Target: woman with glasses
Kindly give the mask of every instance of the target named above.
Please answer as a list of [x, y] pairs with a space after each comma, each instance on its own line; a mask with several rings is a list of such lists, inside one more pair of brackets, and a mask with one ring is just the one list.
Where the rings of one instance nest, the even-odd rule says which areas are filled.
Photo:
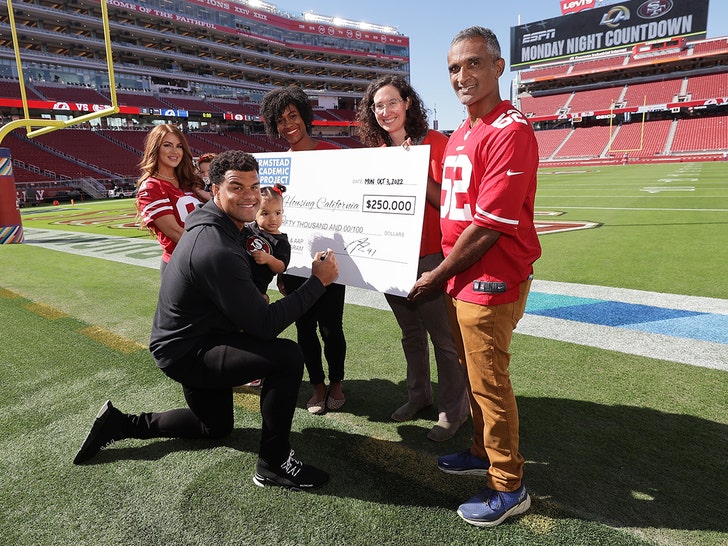
[[[444, 441], [452, 437], [467, 418], [469, 411], [465, 373], [459, 363], [456, 347], [452, 336], [443, 291], [428, 298], [412, 303], [404, 297], [384, 294], [402, 331], [402, 345], [407, 365], [407, 379], [408, 401], [394, 412], [391, 417], [394, 421], [402, 422], [414, 419], [418, 412], [433, 404], [433, 391], [430, 379], [430, 363], [428, 333], [433, 346], [438, 373], [438, 420], [427, 436], [434, 441]], [[360, 123], [359, 137], [368, 146], [395, 146], [430, 145], [430, 158], [422, 236], [418, 269], [418, 278], [423, 272], [433, 270], [443, 259], [439, 221], [440, 185], [442, 178], [442, 159], [447, 140], [443, 134], [428, 128], [427, 115], [420, 97], [405, 79], [399, 76], [386, 76], [370, 83], [358, 108], [357, 119]]]

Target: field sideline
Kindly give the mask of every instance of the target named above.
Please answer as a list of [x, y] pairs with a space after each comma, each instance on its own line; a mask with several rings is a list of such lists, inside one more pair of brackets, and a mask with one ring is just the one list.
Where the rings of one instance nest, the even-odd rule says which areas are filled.
[[[521, 413], [522, 449], [527, 461], [526, 482], [535, 501], [526, 515], [486, 532], [463, 524], [453, 510], [478, 487], [478, 480], [445, 476], [433, 468], [437, 455], [468, 446], [469, 423], [451, 441], [438, 445], [424, 439], [435, 410], [410, 423], [392, 423], [388, 415], [405, 397], [403, 360], [395, 320], [377, 298], [351, 292], [344, 319], [349, 347], [346, 386], [348, 401], [343, 411], [316, 418], [304, 411], [309, 387], [302, 385], [292, 440], [298, 455], [332, 472], [332, 482], [315, 495], [255, 488], [251, 480], [259, 428], [256, 392], [243, 389], [236, 394], [236, 429], [232, 436], [216, 444], [176, 440], [121, 442], [102, 452], [92, 464], [75, 468], [70, 462], [99, 406], [109, 395], [118, 407], [132, 412], [171, 408], [183, 403], [179, 387], [156, 370], [145, 347], [158, 286], [159, 250], [144, 232], [134, 229], [130, 200], [22, 211], [28, 244], [0, 246], [0, 308], [4, 343], [0, 345], [5, 395], [0, 403], [0, 467], [7, 478], [0, 486], [0, 541], [5, 544], [538, 544], [551, 545], [728, 544], [724, 497], [728, 484], [728, 374], [728, 348], [723, 320], [728, 316], [728, 291], [722, 275], [728, 259], [728, 166], [708, 163], [564, 170], [541, 176], [536, 209], [562, 221], [594, 223], [599, 227], [544, 235], [531, 308], [514, 336], [512, 374]], [[711, 365], [680, 360], [687, 347]], [[98, 211], [105, 208], [115, 213], [104, 221]], [[124, 244], [108, 242], [120, 234]]]
[[[519, 333], [587, 345], [728, 371], [726, 348], [728, 341], [728, 300], [660, 294], [650, 292], [535, 280], [529, 298], [526, 315], [519, 325]], [[59, 251], [158, 269], [159, 265], [157, 243], [151, 240], [65, 231], [26, 229], [25, 243]], [[381, 293], [350, 287], [347, 291], [347, 303], [387, 310], [389, 306]], [[620, 315], [611, 321], [608, 315]]]

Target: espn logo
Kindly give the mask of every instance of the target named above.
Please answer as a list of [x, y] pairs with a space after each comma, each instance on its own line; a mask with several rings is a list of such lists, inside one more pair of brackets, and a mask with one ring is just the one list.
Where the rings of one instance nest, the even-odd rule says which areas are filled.
[[562, 0], [560, 3], [563, 16], [564, 15], [581, 11], [585, 9], [589, 9], [594, 8], [595, 0]]

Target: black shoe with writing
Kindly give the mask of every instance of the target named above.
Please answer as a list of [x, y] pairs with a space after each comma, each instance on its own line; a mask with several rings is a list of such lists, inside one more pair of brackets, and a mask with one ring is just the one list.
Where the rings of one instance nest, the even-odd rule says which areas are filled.
[[125, 420], [123, 414], [111, 404], [110, 400], [107, 400], [99, 411], [91, 428], [80, 448], [73, 461], [74, 464], [80, 464], [88, 460], [94, 456], [104, 447], [123, 437], [122, 425]]
[[272, 467], [259, 458], [256, 467], [256, 472], [253, 478], [254, 483], [261, 487], [272, 485], [287, 488], [298, 491], [313, 490], [325, 484], [329, 479], [329, 475], [325, 472], [313, 466], [305, 464], [294, 458], [294, 452], [292, 449], [287, 459], [279, 467]]

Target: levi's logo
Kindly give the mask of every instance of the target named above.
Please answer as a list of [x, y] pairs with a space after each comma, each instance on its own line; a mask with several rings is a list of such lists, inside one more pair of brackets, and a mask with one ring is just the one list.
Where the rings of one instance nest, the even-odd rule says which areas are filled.
[[561, 5], [562, 14], [565, 15], [565, 14], [577, 12], [586, 9], [594, 7], [594, 0], [562, 0]]

